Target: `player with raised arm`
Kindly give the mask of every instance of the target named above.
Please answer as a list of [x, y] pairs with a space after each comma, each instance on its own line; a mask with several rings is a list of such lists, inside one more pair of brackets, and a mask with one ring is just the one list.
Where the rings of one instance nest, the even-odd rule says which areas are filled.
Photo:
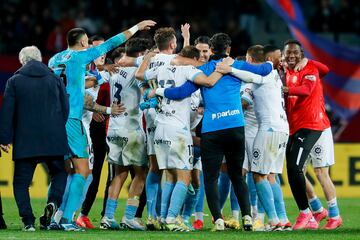
[[[268, 75], [262, 78], [262, 84], [253, 84], [252, 94], [254, 95], [254, 108], [259, 127], [252, 147], [251, 170], [253, 174], [258, 195], [262, 205], [269, 218], [271, 231], [275, 231], [282, 230], [283, 225], [287, 224], [288, 220], [285, 212], [285, 217], [282, 216], [282, 221], [281, 223], [276, 211], [275, 202], [275, 197], [273, 192], [277, 192], [280, 188], [277, 183], [275, 177], [276, 174], [281, 174], [283, 166], [286, 146], [289, 128], [284, 107], [284, 102], [282, 90], [282, 83], [276, 69], [280, 56], [273, 60], [275, 69]], [[248, 49], [246, 57], [247, 62], [257, 64], [262, 64], [265, 60], [264, 47], [260, 45], [255, 45]], [[235, 76], [241, 77], [242, 80], [247, 80], [244, 76], [240, 76], [236, 74], [239, 70], [235, 69], [232, 71], [230, 66], [223, 66], [219, 63], [217, 69], [224, 73], [230, 72]]]
[[[67, 231], [77, 231], [81, 229], [72, 221], [72, 215], [75, 210], [77, 205], [80, 200], [84, 186], [89, 170], [88, 162], [87, 143], [85, 132], [81, 119], [84, 106], [85, 88], [85, 79], [86, 65], [95, 59], [123, 43], [135, 33], [139, 30], [147, 29], [156, 24], [155, 22], [148, 20], [139, 23], [130, 29], [111, 38], [102, 44], [92, 48], [88, 48], [88, 37], [83, 29], [76, 28], [69, 31], [67, 35], [68, 49], [53, 56], [49, 61], [49, 65], [57, 75], [61, 76], [66, 84], [66, 90], [69, 95], [70, 111], [69, 117], [66, 126], [70, 150], [69, 155], [65, 157], [68, 165], [73, 164], [75, 171], [70, 185], [69, 196], [61, 223], [61, 228]], [[111, 109], [106, 109], [105, 113], [111, 114]], [[89, 106], [95, 106], [91, 102]]]
[[[155, 145], [155, 150], [160, 171], [166, 169], [167, 180], [163, 189], [161, 209], [161, 217], [165, 220], [167, 229], [174, 231], [188, 231], [188, 228], [176, 222], [175, 219], [179, 214], [187, 193], [191, 178], [190, 174], [193, 167], [192, 160], [192, 137], [190, 131], [190, 102], [191, 98], [187, 98], [180, 101], [173, 101], [163, 98], [160, 110], [156, 117], [156, 127], [154, 139]], [[164, 66], [144, 71], [150, 61], [150, 57], [146, 56], [143, 62], [139, 68], [137, 74], [141, 79], [148, 80], [157, 79], [159, 87], [156, 91], [161, 93], [165, 88], [178, 86], [184, 83], [188, 80], [193, 81], [199, 85], [214, 86], [222, 75], [216, 72], [207, 77], [199, 70], [191, 66]], [[199, 52], [194, 46], [188, 46], [183, 49], [180, 55], [188, 58], [195, 59], [199, 59]]]
[[[236, 195], [240, 204], [243, 220], [243, 226], [245, 230], [252, 230], [252, 223], [248, 192], [247, 186], [242, 176], [242, 168], [244, 157], [244, 131], [243, 127], [244, 123], [240, 99], [240, 88], [241, 84], [239, 80], [226, 74], [213, 88], [201, 87], [205, 108], [202, 128], [201, 149], [205, 187], [208, 204], [215, 221], [215, 226], [214, 230], [220, 231], [224, 230], [224, 221], [222, 218], [219, 203], [219, 194], [217, 186], [217, 182], [220, 166], [224, 156], [228, 164], [229, 174], [233, 184]], [[219, 33], [212, 37], [210, 43], [213, 54], [209, 62], [199, 67], [207, 75], [211, 74], [215, 69], [216, 63], [229, 55], [231, 40], [227, 34]], [[176, 88], [170, 88], [156, 93], [170, 99], [181, 99], [191, 94], [200, 88], [193, 83], [188, 81], [180, 87]], [[256, 66], [248, 64], [243, 61], [235, 61], [233, 64], [234, 67], [266, 75], [272, 70], [272, 63], [267, 63]], [[224, 142], [233, 143], [229, 145], [223, 145]], [[217, 100], [220, 95], [222, 96], [220, 101]]]
[[[135, 175], [130, 184], [125, 214], [121, 222], [125, 226], [130, 229], [137, 230], [145, 230], [145, 227], [135, 220], [135, 216], [139, 203], [140, 196], [143, 190], [145, 183], [148, 162], [146, 157], [145, 142], [145, 134], [142, 127], [142, 113], [139, 108], [139, 104], [141, 100], [141, 94], [138, 81], [135, 78], [136, 67], [120, 67], [116, 74], [111, 75], [109, 83], [111, 95], [110, 93], [111, 102], [122, 102], [127, 106], [127, 110], [122, 114], [118, 116], [110, 116], [107, 140], [110, 150], [108, 155], [110, 163], [114, 164], [115, 168], [115, 174], [110, 185], [108, 198], [106, 203], [105, 214], [101, 221], [100, 226], [103, 229], [118, 229], [119, 226], [114, 217], [117, 205], [118, 197], [130, 170], [130, 166], [134, 168]], [[145, 39], [133, 38], [128, 41], [125, 46], [125, 53], [127, 56], [136, 57], [143, 55], [150, 47], [149, 41]]]

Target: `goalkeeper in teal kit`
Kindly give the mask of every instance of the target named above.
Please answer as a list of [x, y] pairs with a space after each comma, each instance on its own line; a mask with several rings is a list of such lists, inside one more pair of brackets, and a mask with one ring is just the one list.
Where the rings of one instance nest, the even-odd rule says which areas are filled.
[[[150, 20], [146, 20], [121, 33], [114, 36], [99, 46], [88, 48], [88, 38], [85, 31], [80, 28], [76, 28], [69, 31], [67, 35], [68, 49], [57, 54], [49, 60], [49, 67], [53, 69], [56, 74], [61, 77], [65, 84], [67, 92], [69, 96], [70, 111], [66, 127], [69, 149], [69, 153], [65, 158], [69, 167], [71, 162], [75, 172], [72, 178], [69, 189], [69, 195], [60, 225], [53, 227], [57, 224], [50, 224], [50, 229], [58, 228], [68, 231], [77, 231], [82, 230], [72, 221], [73, 213], [75, 212], [81, 197], [86, 179], [89, 172], [88, 155], [88, 147], [85, 130], [81, 121], [84, 105], [90, 110], [111, 113], [111, 108], [102, 108], [94, 106], [92, 99], [84, 101], [85, 93], [85, 80], [86, 66], [95, 59], [122, 44], [139, 30], [149, 29], [157, 23]], [[51, 217], [55, 211], [55, 207], [49, 207], [47, 216]]]

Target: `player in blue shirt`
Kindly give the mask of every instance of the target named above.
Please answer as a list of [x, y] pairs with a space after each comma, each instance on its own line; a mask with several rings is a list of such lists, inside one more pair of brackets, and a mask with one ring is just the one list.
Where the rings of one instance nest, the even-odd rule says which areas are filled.
[[[128, 39], [139, 30], [149, 29], [157, 23], [150, 20], [146, 20], [139, 23], [128, 30], [114, 36], [96, 47], [88, 48], [88, 38], [85, 31], [80, 28], [76, 28], [69, 31], [67, 35], [68, 49], [57, 54], [50, 59], [48, 64], [54, 71], [58, 75], [62, 78], [66, 86], [66, 90], [69, 95], [70, 111], [66, 127], [70, 153], [65, 158], [70, 167], [70, 162], [75, 171], [69, 187], [69, 195], [64, 212], [63, 217], [60, 222], [61, 229], [69, 231], [77, 231], [81, 230], [72, 220], [72, 216], [76, 209], [82, 194], [86, 179], [89, 173], [88, 156], [88, 147], [85, 130], [81, 122], [84, 105], [86, 65], [107, 52], [117, 47]], [[112, 112], [107, 111], [108, 115]]]
[[[221, 163], [225, 155], [228, 168], [228, 173], [233, 184], [235, 193], [240, 205], [243, 218], [243, 224], [244, 230], [252, 230], [252, 224], [248, 189], [245, 181], [242, 175], [242, 169], [244, 158], [245, 147], [244, 142], [244, 119], [241, 104], [240, 94], [241, 80], [229, 75], [224, 75], [215, 86], [210, 88], [202, 87], [201, 91], [204, 102], [205, 109], [202, 128], [201, 149], [206, 195], [209, 207], [215, 221], [215, 230], [223, 230], [224, 226], [219, 203], [219, 193], [217, 184]], [[206, 75], [210, 75], [215, 70], [217, 62], [228, 56], [230, 51], [231, 39], [227, 34], [219, 33], [213, 36], [210, 41], [210, 46], [213, 53], [209, 62], [199, 67]], [[176, 88], [168, 88], [164, 92], [156, 91], [158, 95], [163, 95], [168, 98], [176, 100], [187, 96], [200, 87], [190, 82], [186, 82], [182, 87]], [[242, 61], [236, 61], [231, 65], [235, 68], [248, 71], [265, 76], [272, 71], [272, 64], [268, 63], [256, 65], [252, 65]]]

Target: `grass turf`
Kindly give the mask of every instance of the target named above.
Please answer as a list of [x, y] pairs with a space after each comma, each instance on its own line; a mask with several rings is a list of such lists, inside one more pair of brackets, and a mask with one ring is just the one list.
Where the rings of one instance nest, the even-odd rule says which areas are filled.
[[[223, 232], [211, 232], [210, 229], [212, 228], [211, 217], [205, 217], [205, 230], [188, 233], [162, 232], [153, 232], [147, 231], [143, 232], [125, 231], [109, 231], [97, 229], [82, 232], [41, 231], [37, 227], [37, 232], [21, 232], [22, 225], [14, 199], [10, 198], [3, 198], [3, 206], [5, 214], [4, 217], [8, 226], [8, 230], [0, 230], [0, 239], [86, 239], [90, 240], [95, 239], [162, 239], [204, 239], [208, 240], [231, 239], [245, 239], [249, 240], [256, 239], [299, 239], [303, 240], [328, 239], [326, 240], [340, 239], [344, 240], [351, 239], [360, 239], [360, 227], [359, 223], [360, 215], [360, 199], [338, 199], [343, 220], [343, 226], [337, 230], [331, 231], [320, 230], [316, 231], [276, 232], [247, 232], [231, 230], [227, 230]], [[99, 226], [101, 208], [102, 206], [102, 199], [97, 199], [89, 216], [95, 226]], [[286, 205], [289, 219], [293, 222], [298, 214], [295, 203], [292, 199], [286, 199]], [[32, 205], [35, 216], [39, 217], [42, 213], [45, 203], [45, 199], [32, 199]], [[116, 219], [120, 220], [125, 206], [125, 202], [122, 198], [119, 202]], [[224, 213], [230, 213], [227, 205]], [[209, 213], [208, 208], [205, 212]], [[321, 225], [323, 227], [324, 221]]]

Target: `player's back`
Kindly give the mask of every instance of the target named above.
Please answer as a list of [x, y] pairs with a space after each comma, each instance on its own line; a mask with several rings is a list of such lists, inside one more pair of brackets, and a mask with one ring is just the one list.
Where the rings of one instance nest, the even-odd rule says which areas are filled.
[[279, 75], [278, 74], [277, 70], [273, 70], [271, 73], [264, 77], [264, 84], [254, 84], [253, 95], [254, 93], [254, 107], [260, 130], [264, 130], [266, 131], [270, 129], [274, 131], [278, 131], [288, 133], [289, 129], [286, 115], [284, 107], [285, 106], [284, 101], [282, 89], [282, 83]]
[[139, 128], [140, 124], [141, 113], [139, 109], [139, 104], [141, 100], [141, 94], [137, 79], [136, 81], [135, 75], [136, 67], [126, 67], [122, 68], [118, 68], [117, 73], [113, 74], [110, 78], [109, 84], [110, 86], [110, 102], [122, 103], [126, 108], [125, 112], [117, 116], [111, 116], [109, 122], [109, 129], [117, 129], [122, 128], [135, 129]]
[[254, 84], [252, 83], [246, 83], [246, 82], [241, 84], [241, 91], [240, 93], [242, 101], [245, 101], [248, 105], [246, 109], [244, 109], [245, 129], [245, 137], [248, 137], [255, 138], [256, 135], [258, 130], [258, 122], [256, 118], [254, 107], [254, 96], [253, 92]]
[[[191, 96], [178, 101], [174, 101], [163, 97], [161, 104], [161, 108], [156, 117], [156, 123], [172, 125], [176, 127], [184, 128], [185, 127], [190, 131], [190, 123], [191, 101]], [[192, 66], [162, 66], [158, 68], [157, 80], [159, 88], [167, 88], [178, 87], [185, 83], [188, 79], [188, 72], [196, 69]]]
[[[240, 93], [241, 81], [229, 74], [222, 77], [217, 83], [217, 84], [210, 88], [202, 87], [201, 90], [202, 96], [204, 100], [204, 106], [205, 110], [204, 115], [202, 129], [202, 133], [237, 127], [244, 126], [243, 112], [241, 105]], [[204, 72], [208, 77], [215, 70], [217, 62], [222, 60], [211, 60], [211, 61], [199, 67], [198, 68]], [[236, 65], [238, 60], [233, 63]]]

